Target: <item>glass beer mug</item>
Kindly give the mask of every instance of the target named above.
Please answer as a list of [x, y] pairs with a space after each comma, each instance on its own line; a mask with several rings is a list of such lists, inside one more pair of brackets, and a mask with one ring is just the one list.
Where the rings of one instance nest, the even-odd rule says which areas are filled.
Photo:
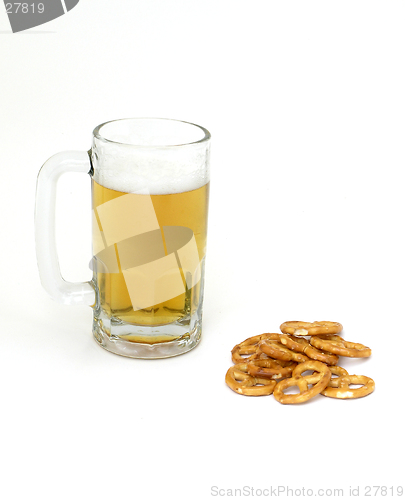
[[[102, 124], [94, 130], [92, 149], [88, 152], [63, 152], [52, 157], [44, 164], [38, 176], [36, 202], [36, 243], [39, 272], [43, 286], [54, 299], [65, 304], [86, 304], [93, 308], [93, 334], [97, 342], [108, 351], [133, 358], [161, 358], [174, 356], [189, 351], [199, 343], [201, 336], [208, 207], [210, 134], [205, 128], [187, 122], [165, 119], [139, 119], [116, 120]], [[64, 280], [59, 269], [55, 237], [55, 198], [57, 181], [61, 174], [72, 171], [89, 174], [91, 179], [92, 199], [92, 233], [93, 255], [91, 262], [92, 280], [84, 283], [71, 283]]]

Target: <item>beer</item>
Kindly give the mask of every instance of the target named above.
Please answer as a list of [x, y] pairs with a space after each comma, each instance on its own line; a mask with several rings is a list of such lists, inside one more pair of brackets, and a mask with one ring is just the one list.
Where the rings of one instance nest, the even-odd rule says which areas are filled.
[[[198, 309], [202, 300], [202, 278], [206, 244], [209, 183], [188, 191], [154, 194], [142, 193], [128, 193], [103, 186], [92, 178], [93, 226], [93, 280], [98, 291], [98, 299], [101, 316], [134, 325], [155, 326], [184, 321]], [[145, 338], [133, 334], [124, 336], [126, 340], [145, 342]], [[153, 343], [172, 339], [151, 335], [146, 342]]]

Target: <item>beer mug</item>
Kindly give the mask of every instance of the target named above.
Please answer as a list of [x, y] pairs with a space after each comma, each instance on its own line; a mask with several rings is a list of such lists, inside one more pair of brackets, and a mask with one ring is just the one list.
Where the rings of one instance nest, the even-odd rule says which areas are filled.
[[[62, 152], [50, 158], [43, 166], [38, 175], [36, 202], [36, 245], [38, 266], [42, 285], [54, 299], [65, 304], [85, 304], [93, 308], [93, 334], [96, 341], [108, 351], [133, 358], [165, 358], [185, 353], [197, 345], [201, 337], [208, 208], [210, 134], [204, 127], [178, 120], [136, 118], [112, 121], [103, 124], [94, 129], [92, 147], [89, 152]], [[92, 194], [92, 234], [93, 256], [91, 260], [92, 280], [84, 283], [71, 283], [64, 280], [59, 268], [55, 237], [55, 198], [58, 178], [65, 172], [82, 172], [90, 175]]]

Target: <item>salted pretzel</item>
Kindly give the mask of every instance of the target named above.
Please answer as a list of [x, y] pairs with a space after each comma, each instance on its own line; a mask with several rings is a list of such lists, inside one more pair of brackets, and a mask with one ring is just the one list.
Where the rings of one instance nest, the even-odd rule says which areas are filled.
[[251, 360], [253, 355], [255, 355], [257, 348], [257, 346], [251, 345], [253, 346], [249, 346], [241, 347], [240, 345], [236, 345], [231, 351], [232, 355], [232, 360], [235, 364], [247, 362]]
[[330, 381], [329, 382], [328, 387], [337, 387], [337, 385], [335, 385], [335, 381], [340, 377], [349, 375], [349, 373], [343, 367], [339, 366], [329, 366], [330, 372], [331, 370], [332, 375], [336, 375], [338, 377], [331, 377]]
[[359, 358], [367, 357], [371, 356], [371, 349], [367, 347], [362, 344], [350, 342], [346, 341], [340, 337], [336, 336], [332, 336], [328, 338], [324, 335], [322, 338], [312, 337], [310, 340], [311, 345], [318, 348], [328, 352], [334, 353], [334, 354], [346, 357]]
[[235, 346], [231, 351], [232, 355], [232, 359], [235, 364], [240, 363], [244, 363], [250, 361], [252, 357], [256, 352], [257, 346], [260, 341], [265, 339], [271, 341], [278, 341], [282, 334], [272, 333], [266, 333], [264, 334], [250, 337]]
[[312, 359], [323, 362], [329, 365], [336, 365], [339, 359], [336, 355], [320, 350], [312, 346], [309, 341], [301, 337], [294, 337], [289, 335], [283, 334], [280, 339], [280, 342], [285, 346], [293, 351], [300, 352]]
[[[225, 382], [234, 392], [249, 396], [261, 396], [273, 394], [276, 400], [282, 404], [295, 404], [307, 401], [320, 393], [327, 397], [342, 399], [352, 399], [364, 397], [375, 390], [374, 380], [365, 376], [351, 375], [343, 368], [337, 365], [340, 356], [359, 358], [371, 356], [371, 349], [362, 344], [345, 341], [339, 334], [343, 328], [340, 323], [327, 321], [310, 323], [294, 321], [282, 323], [280, 328], [283, 333], [266, 333], [248, 338], [232, 349], [232, 359], [235, 364], [226, 372]], [[299, 394], [285, 394], [284, 390], [294, 386], [298, 387]], [[350, 387], [354, 385], [361, 386], [357, 388]], [[308, 371], [310, 375], [302, 375]]]
[[293, 321], [289, 321], [283, 323], [280, 327], [280, 329], [283, 333], [298, 336], [308, 336], [323, 334], [336, 334], [341, 332], [343, 328], [341, 324], [337, 322], [323, 321], [316, 322], [310, 323], [311, 322]]
[[284, 362], [267, 358], [262, 359], [258, 358], [251, 361], [247, 365], [247, 369], [249, 374], [254, 377], [260, 377], [272, 379], [278, 379], [286, 377], [290, 377], [293, 370], [298, 364], [292, 361]]
[[[328, 397], [342, 399], [352, 399], [364, 397], [374, 391], [375, 387], [375, 383], [374, 380], [368, 377], [360, 375], [345, 375], [332, 379], [327, 387], [321, 392], [321, 394]], [[362, 387], [356, 388], [350, 388], [351, 384], [356, 385], [362, 385]]]
[[[349, 374], [343, 367], [339, 366], [332, 366], [328, 365], [330, 372], [331, 370], [331, 377], [329, 382], [327, 387], [337, 387], [337, 384], [334, 382], [340, 377], [341, 377], [349, 375]], [[317, 372], [315, 371], [312, 373], [314, 374]], [[332, 377], [334, 375], [336, 375], [336, 377]]]
[[[344, 340], [340, 335], [326, 334], [321, 334], [316, 337], [316, 338], [326, 340], [337, 342], [342, 342], [342, 340]], [[310, 339], [309, 340], [310, 342]]]
[[276, 381], [267, 378], [253, 377], [247, 373], [247, 363], [240, 363], [228, 368], [225, 379], [226, 383], [233, 391], [246, 396], [260, 396], [272, 394], [275, 386], [276, 386]]
[[280, 341], [279, 340], [282, 334], [276, 333], [263, 333], [265, 334], [258, 335], [251, 337], [248, 338], [239, 344], [241, 346], [252, 345], [256, 345], [262, 340]]
[[291, 361], [295, 361], [299, 363], [306, 361], [309, 359], [306, 355], [291, 350], [287, 348], [281, 344], [276, 342], [275, 343], [271, 343], [265, 340], [258, 343], [258, 350], [265, 353], [270, 357], [279, 360]]
[[[296, 366], [292, 374], [292, 378], [285, 379], [277, 383], [273, 393], [276, 400], [283, 404], [293, 404], [302, 403], [307, 401], [323, 391], [327, 386], [331, 377], [331, 372], [327, 365], [318, 361], [309, 360]], [[285, 389], [296, 385], [300, 391], [298, 394], [283, 394]], [[301, 374], [308, 370], [313, 370], [317, 372], [307, 376], [301, 376]], [[307, 387], [312, 384], [311, 388]]]
[[283, 367], [289, 366], [291, 364], [291, 360], [284, 360], [276, 359], [272, 358], [257, 348], [256, 353], [249, 358], [251, 358], [249, 362], [250, 363], [254, 362], [257, 360], [270, 360], [276, 362]]

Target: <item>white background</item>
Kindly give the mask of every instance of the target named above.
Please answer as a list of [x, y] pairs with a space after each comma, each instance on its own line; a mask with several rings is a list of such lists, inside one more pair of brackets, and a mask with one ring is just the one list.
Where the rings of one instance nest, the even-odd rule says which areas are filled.
[[[65, 16], [21, 34], [12, 34], [4, 8], [0, 7], [1, 326], [0, 343], [1, 410], [0, 493], [3, 499], [60, 499], [213, 498], [211, 492], [247, 486], [256, 490], [282, 486], [311, 488], [316, 496], [319, 488], [343, 488], [348, 498], [350, 487], [360, 486], [360, 498], [368, 485], [403, 486], [403, 436], [404, 264], [405, 3], [401, 1], [122, 0], [83, 0]], [[59, 306], [42, 291], [36, 267], [33, 223], [36, 174], [45, 159], [66, 149], [88, 150], [93, 128], [106, 120], [134, 116], [172, 117], [201, 124], [212, 132], [212, 171], [203, 337], [200, 347], [182, 357], [156, 361], [125, 359], [102, 350], [91, 337], [91, 308]], [[319, 397], [301, 406], [282, 406], [271, 397], [251, 398], [236, 395], [223, 383], [233, 345], [252, 335], [277, 331], [283, 320], [340, 320], [346, 339], [373, 347], [372, 358], [343, 362], [350, 372], [374, 377], [376, 392], [362, 400], [342, 401]], [[58, 237], [62, 270], [67, 280], [90, 280], [90, 194], [87, 176], [73, 174], [61, 182], [58, 206]]]

